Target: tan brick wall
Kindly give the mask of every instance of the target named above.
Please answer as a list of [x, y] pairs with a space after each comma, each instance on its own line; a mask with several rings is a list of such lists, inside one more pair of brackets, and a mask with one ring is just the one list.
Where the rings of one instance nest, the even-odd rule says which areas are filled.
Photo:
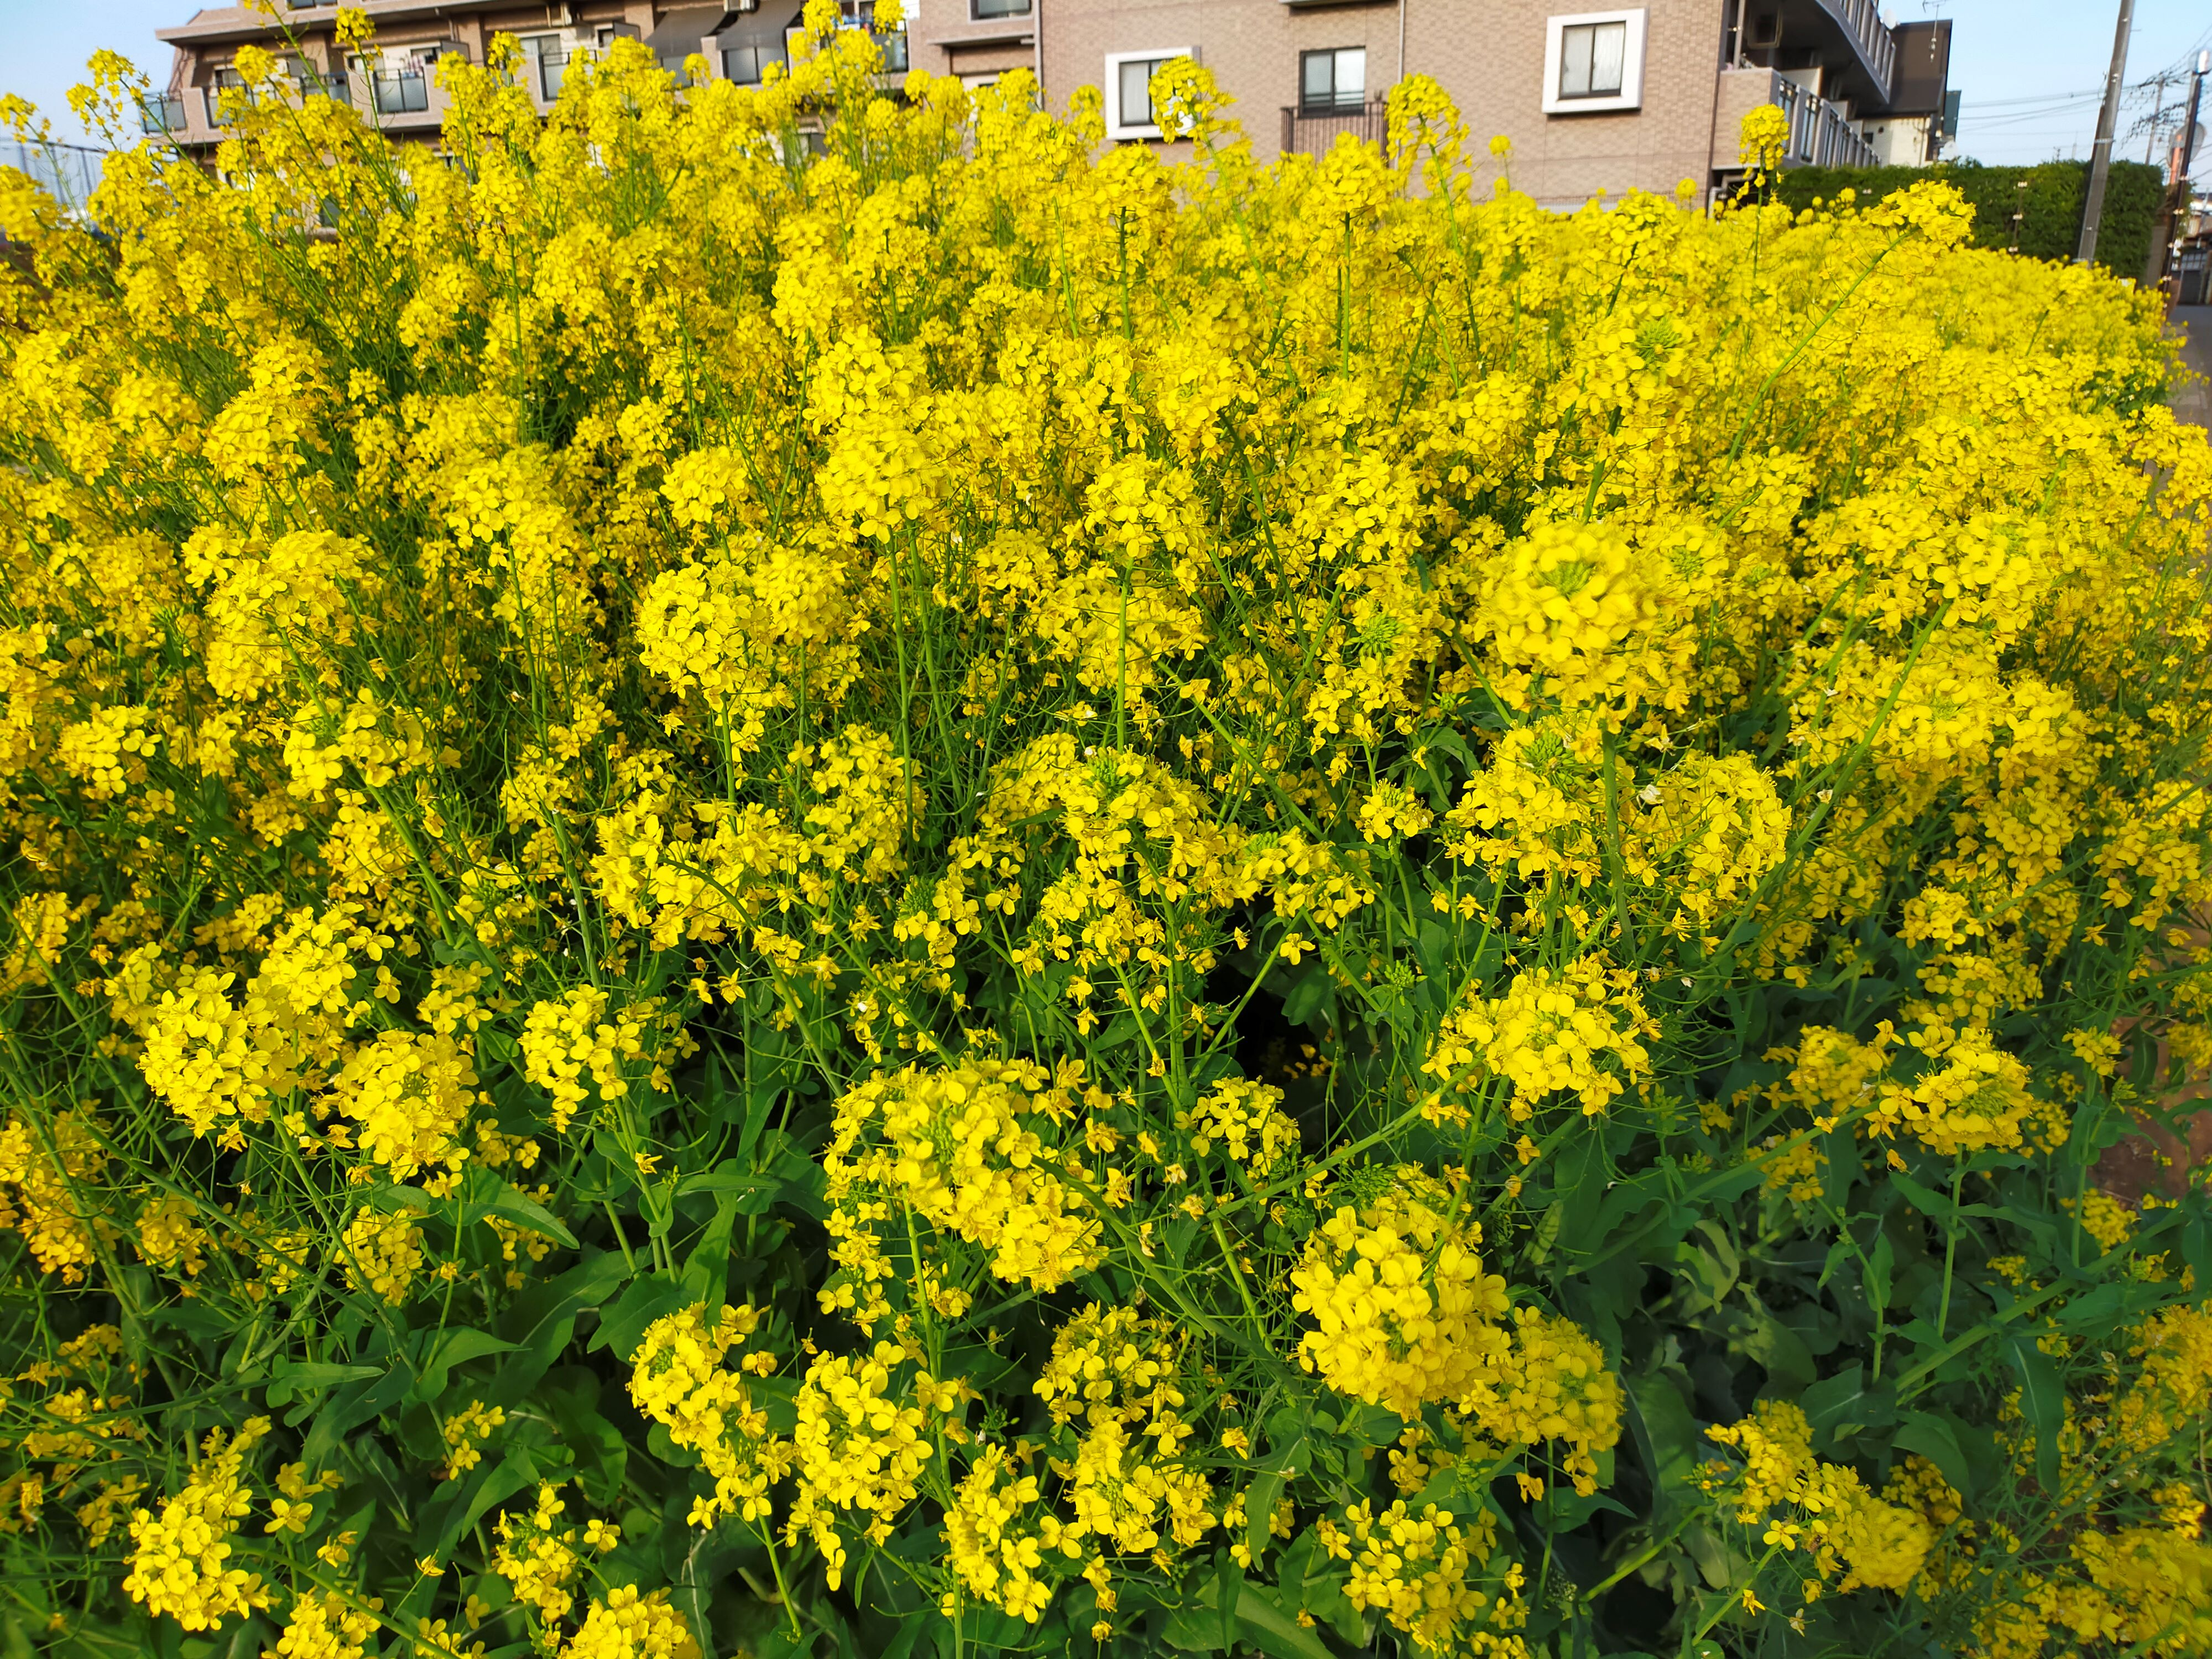
[[972, 18], [969, 0], [909, 0], [908, 27], [910, 65], [936, 74], [981, 75], [1002, 73], [1018, 67], [1036, 68], [1035, 46], [1008, 37], [1034, 36], [1039, 0], [1031, 0], [1032, 11], [1026, 16]]
[[[1484, 179], [1498, 172], [1484, 147], [1493, 134], [1512, 140], [1512, 184], [1550, 206], [1574, 206], [1601, 190], [1615, 196], [1632, 187], [1668, 193], [1686, 176], [1704, 192], [1712, 165], [1734, 165], [1737, 111], [1722, 117], [1719, 54], [1726, 0], [1649, 0], [1641, 106], [1635, 112], [1546, 115], [1542, 105], [1547, 18], [1592, 7], [1592, 0], [1478, 3], [1476, 0], [1404, 0], [1405, 70], [1432, 76], [1455, 100], [1467, 123]], [[1037, 0], [1043, 10], [1045, 80], [1048, 106], [1062, 109], [1076, 86], [1100, 84], [1107, 53], [1189, 45], [1229, 93], [1259, 157], [1273, 157], [1279, 146], [1282, 107], [1296, 101], [1298, 53], [1304, 49], [1365, 46], [1370, 95], [1380, 96], [1399, 75], [1400, 4], [1291, 5], [1282, 0]], [[923, 13], [965, 16], [965, 0], [921, 0]]]

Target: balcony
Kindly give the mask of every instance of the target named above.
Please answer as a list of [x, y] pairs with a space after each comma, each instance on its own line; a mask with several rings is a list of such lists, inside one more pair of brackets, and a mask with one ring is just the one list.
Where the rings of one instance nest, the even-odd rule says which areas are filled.
[[1890, 27], [1882, 21], [1876, 0], [1816, 0], [1819, 5], [1846, 35], [1866, 70], [1886, 99], [1894, 84], [1895, 45]]
[[1341, 134], [1349, 133], [1358, 141], [1383, 146], [1387, 135], [1387, 107], [1380, 100], [1351, 106], [1286, 106], [1282, 109], [1280, 150], [1285, 154], [1301, 153], [1318, 159], [1327, 154]]
[[1789, 137], [1783, 164], [1841, 167], [1863, 167], [1879, 165], [1877, 154], [1845, 118], [1837, 106], [1812, 94], [1796, 82], [1776, 75], [1771, 100], [1782, 107], [1789, 124]]
[[378, 70], [369, 72], [372, 106], [378, 116], [400, 116], [427, 113], [429, 107], [429, 81], [423, 70], [419, 69]]
[[185, 101], [180, 94], [143, 96], [139, 102], [141, 132], [148, 136], [173, 136], [182, 133], [186, 125]]
[[351, 77], [344, 70], [339, 70], [325, 74], [304, 67], [294, 82], [294, 95], [300, 100], [315, 96], [326, 96], [349, 107], [352, 103]]

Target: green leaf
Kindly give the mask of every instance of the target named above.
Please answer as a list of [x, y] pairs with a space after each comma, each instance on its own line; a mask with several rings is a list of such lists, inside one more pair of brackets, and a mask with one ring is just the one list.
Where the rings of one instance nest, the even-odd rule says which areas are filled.
[[1767, 1370], [1768, 1379], [1760, 1394], [1764, 1397], [1793, 1401], [1815, 1381], [1815, 1364], [1802, 1339], [1793, 1329], [1781, 1322], [1764, 1304], [1755, 1304], [1740, 1310], [1733, 1336], [1738, 1347]]
[[1655, 1371], [1632, 1377], [1626, 1390], [1630, 1427], [1654, 1488], [1653, 1525], [1659, 1528], [1674, 1516], [1696, 1508], [1699, 1498], [1696, 1471], [1704, 1456], [1703, 1444], [1687, 1403], [1665, 1374]]
[[1283, 1554], [1277, 1574], [1279, 1605], [1306, 1612], [1324, 1623], [1348, 1644], [1361, 1645], [1364, 1634], [1361, 1617], [1345, 1592], [1346, 1571], [1328, 1553], [1310, 1527], [1295, 1538]]
[[2063, 1425], [2065, 1397], [2063, 1383], [2052, 1360], [2038, 1347], [2032, 1333], [2016, 1333], [2007, 1344], [2014, 1368], [2020, 1379], [2021, 1413], [2035, 1434], [2038, 1479], [2045, 1492], [2057, 1491], [2060, 1450], [2059, 1441]]
[[320, 1393], [342, 1383], [383, 1375], [382, 1368], [366, 1365], [302, 1363], [280, 1359], [273, 1366], [273, 1378], [266, 1391], [266, 1402], [272, 1407], [284, 1406], [297, 1399]]
[[685, 1260], [681, 1277], [688, 1303], [702, 1304], [705, 1317], [711, 1321], [719, 1314], [726, 1287], [734, 1220], [739, 1212], [738, 1198], [730, 1193], [718, 1194], [714, 1213], [699, 1234]]
[[1244, 1638], [1273, 1659], [1330, 1659], [1329, 1651], [1313, 1630], [1298, 1624], [1295, 1610], [1285, 1607], [1279, 1589], [1247, 1580], [1241, 1583], [1235, 1608], [1235, 1623]]
[[343, 1387], [318, 1415], [303, 1447], [302, 1460], [313, 1468], [328, 1465], [342, 1442], [356, 1428], [405, 1400], [416, 1379], [413, 1369], [401, 1363], [373, 1380], [360, 1381]]
[[1282, 1002], [1283, 1018], [1292, 1026], [1304, 1024], [1320, 1009], [1334, 987], [1324, 963], [1317, 958], [1304, 967], [1285, 988]]
[[1936, 1466], [1951, 1486], [1961, 1493], [1970, 1492], [1975, 1486], [1969, 1462], [1950, 1425], [1941, 1418], [1923, 1411], [1907, 1412], [1894, 1437], [1894, 1446], [1903, 1450], [1917, 1453]]
[[509, 1184], [503, 1184], [500, 1191], [487, 1200], [465, 1206], [465, 1220], [475, 1221], [494, 1215], [571, 1249], [580, 1247], [576, 1237], [543, 1206]]
[[763, 1213], [771, 1207], [784, 1183], [779, 1176], [767, 1172], [748, 1172], [738, 1166], [735, 1160], [726, 1160], [714, 1170], [684, 1176], [675, 1191], [678, 1199], [704, 1193], [731, 1202], [735, 1213]]
[[587, 1346], [587, 1352], [609, 1348], [623, 1364], [628, 1362], [647, 1329], [656, 1319], [690, 1305], [692, 1300], [683, 1280], [665, 1273], [652, 1273], [635, 1279], [613, 1306], [606, 1310]]
[[452, 1367], [491, 1354], [514, 1351], [520, 1345], [476, 1328], [460, 1328], [431, 1334], [417, 1367], [417, 1379], [411, 1394], [417, 1401], [433, 1401], [445, 1392]]
[[443, 1502], [434, 1498], [423, 1508], [416, 1536], [417, 1551], [442, 1562], [448, 1559], [457, 1541], [489, 1511], [538, 1480], [538, 1470], [527, 1449], [510, 1452], [496, 1464], [479, 1464]]
[[518, 1352], [503, 1366], [487, 1397], [488, 1402], [512, 1407], [524, 1399], [571, 1340], [576, 1320], [584, 1310], [599, 1307], [619, 1289], [630, 1270], [620, 1253], [609, 1251], [593, 1255], [551, 1281], [528, 1281], [501, 1321], [506, 1335], [516, 1343]]
[[1221, 1577], [1216, 1574], [1203, 1579], [1191, 1601], [1169, 1616], [1161, 1631], [1162, 1639], [1176, 1648], [1195, 1652], [1224, 1651], [1239, 1638], [1274, 1659], [1333, 1659], [1328, 1649], [1314, 1631], [1298, 1624], [1295, 1610], [1287, 1607], [1279, 1589], [1237, 1577], [1229, 1617], [1221, 1616]]
[[1256, 1563], [1268, 1544], [1270, 1518], [1289, 1477], [1290, 1471], [1304, 1469], [1310, 1460], [1305, 1436], [1302, 1435], [1271, 1452], [1247, 1490], [1247, 1552]]
[[1807, 1415], [1817, 1449], [1827, 1455], [1836, 1455], [1840, 1443], [1863, 1430], [1886, 1428], [1895, 1418], [1895, 1389], [1889, 1381], [1869, 1386], [1866, 1367], [1855, 1365], [1811, 1385], [1796, 1401]]
[[1893, 1247], [1886, 1231], [1877, 1235], [1874, 1249], [1868, 1257], [1863, 1282], [1870, 1307], [1878, 1313], [1886, 1311], [1891, 1302], [1894, 1260]]

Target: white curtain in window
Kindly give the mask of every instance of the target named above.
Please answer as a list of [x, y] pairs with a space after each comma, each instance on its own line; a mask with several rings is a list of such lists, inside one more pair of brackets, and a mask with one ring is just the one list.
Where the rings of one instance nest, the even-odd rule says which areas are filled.
[[1158, 62], [1151, 60], [1124, 61], [1119, 67], [1120, 82], [1120, 121], [1123, 126], [1145, 126], [1154, 124], [1149, 90], [1149, 81], [1158, 67]]
[[1364, 48], [1340, 49], [1334, 53], [1334, 101], [1340, 106], [1364, 104], [1365, 91], [1365, 52]]

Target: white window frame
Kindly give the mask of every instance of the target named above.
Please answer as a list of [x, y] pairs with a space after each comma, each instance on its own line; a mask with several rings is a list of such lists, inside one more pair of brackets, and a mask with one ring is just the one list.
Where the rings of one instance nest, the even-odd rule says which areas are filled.
[[1121, 65], [1133, 61], [1164, 62], [1179, 58], [1198, 58], [1195, 47], [1180, 46], [1172, 48], [1156, 48], [1105, 54], [1104, 105], [1107, 137], [1111, 140], [1158, 140], [1162, 137], [1158, 126], [1152, 123], [1126, 125], [1121, 118]]
[[[1547, 114], [1570, 114], [1631, 111], [1640, 109], [1648, 11], [1642, 8], [1552, 15], [1547, 20], [1541, 109]], [[1618, 94], [1593, 97], [1561, 98], [1559, 89], [1562, 63], [1564, 31], [1571, 26], [1624, 22], [1626, 26], [1623, 55], [1621, 89]]]

